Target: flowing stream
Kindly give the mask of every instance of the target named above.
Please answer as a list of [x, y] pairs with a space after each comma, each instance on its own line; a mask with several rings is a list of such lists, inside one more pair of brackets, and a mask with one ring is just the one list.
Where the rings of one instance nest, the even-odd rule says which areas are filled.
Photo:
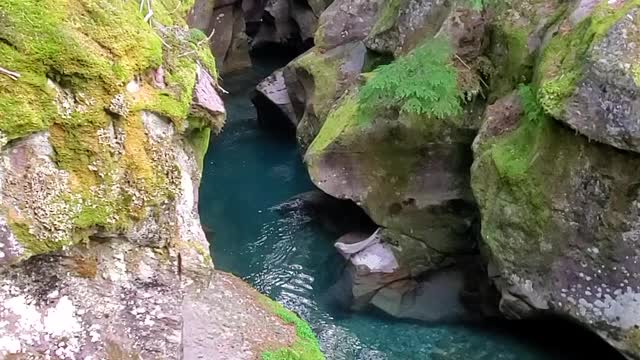
[[[516, 360], [579, 359], [593, 358], [555, 345], [566, 341], [554, 339], [554, 335], [542, 326], [537, 330], [508, 326], [429, 325], [392, 319], [379, 314], [348, 313], [338, 312], [331, 306], [330, 288], [338, 278], [342, 261], [330, 242], [339, 234], [332, 234], [305, 216], [295, 213], [283, 215], [273, 208], [296, 194], [313, 189], [293, 139], [276, 136], [272, 133], [263, 131], [257, 126], [256, 114], [249, 97], [254, 85], [281, 64], [267, 59], [260, 62], [253, 69], [225, 77], [224, 85], [231, 93], [225, 98], [228, 114], [227, 124], [223, 133], [213, 139], [206, 160], [200, 195], [200, 215], [212, 246], [212, 254], [217, 268], [240, 276], [260, 291], [279, 301], [308, 321], [318, 336], [328, 360], [407, 359], [487, 360], [492, 359]], [[513, 336], [522, 332], [527, 336]]]

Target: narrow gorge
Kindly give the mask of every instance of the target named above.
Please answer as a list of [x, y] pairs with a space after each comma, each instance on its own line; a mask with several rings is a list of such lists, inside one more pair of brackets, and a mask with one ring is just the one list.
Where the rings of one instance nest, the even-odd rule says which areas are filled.
[[640, 69], [640, 0], [0, 0], [0, 359], [402, 360], [407, 359], [529, 360], [640, 359]]

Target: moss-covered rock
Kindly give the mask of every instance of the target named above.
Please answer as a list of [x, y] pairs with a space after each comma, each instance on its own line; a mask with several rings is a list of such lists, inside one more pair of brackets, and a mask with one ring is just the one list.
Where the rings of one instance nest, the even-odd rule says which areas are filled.
[[314, 48], [294, 60], [284, 68], [283, 74], [290, 99], [296, 116], [299, 120], [297, 124], [297, 136], [299, 144], [304, 148], [309, 145], [320, 129], [326, 118], [332, 105], [340, 96], [343, 91], [356, 82], [364, 63], [366, 50], [362, 42], [352, 42], [324, 52]]
[[400, 56], [408, 52], [426, 39], [434, 36], [438, 31], [449, 14], [452, 6], [452, 2], [443, 0], [392, 0], [384, 3], [371, 30], [366, 39], [367, 47], [379, 53], [386, 53]]
[[555, 0], [527, 0], [501, 1], [488, 1], [485, 10], [491, 14], [492, 20], [489, 26], [491, 39], [487, 53], [494, 67], [490, 83], [489, 101], [492, 102], [512, 91], [518, 84], [530, 82], [533, 74], [535, 60], [548, 29], [558, 23], [568, 11], [568, 3]]
[[502, 131], [487, 131], [476, 143], [476, 158], [472, 170], [472, 186], [482, 214], [482, 236], [488, 259], [499, 276], [496, 281], [503, 294], [501, 309], [506, 315], [521, 318], [543, 310], [572, 318], [598, 333], [613, 345], [633, 358], [638, 356], [633, 342], [626, 340], [640, 321], [636, 299], [640, 283], [633, 274], [639, 271], [637, 250], [634, 242], [640, 233], [639, 211], [640, 195], [636, 180], [640, 173], [640, 158], [637, 154], [620, 151], [609, 146], [596, 143], [564, 127], [531, 106], [531, 92], [523, 92], [525, 113], [515, 125], [498, 123], [503, 117], [487, 117], [484, 127]]
[[290, 346], [284, 347], [269, 351], [266, 351], [261, 354], [262, 360], [324, 360], [325, 358], [320, 350], [318, 341], [315, 335], [309, 325], [297, 315], [280, 304], [266, 297], [262, 297], [261, 300], [265, 306], [269, 309], [285, 323], [295, 327], [295, 340]]
[[314, 38], [314, 42], [317, 48], [324, 49], [329, 49], [354, 41], [361, 41], [368, 35], [376, 20], [381, 6], [383, 2], [379, 0], [336, 0], [325, 10], [319, 20], [319, 25]]
[[336, 197], [351, 199], [364, 208], [377, 224], [433, 244], [441, 250], [454, 252], [471, 246], [468, 231], [475, 212], [468, 182], [468, 168], [471, 163], [470, 145], [475, 135], [474, 124], [450, 119], [439, 119], [395, 112], [380, 113], [369, 123], [362, 124], [359, 120], [357, 95], [352, 93], [346, 95], [328, 117], [320, 132], [308, 149], [305, 158], [312, 180], [324, 191]]
[[640, 58], [640, 51], [636, 45], [640, 36], [638, 24], [640, 13], [640, 1], [624, 1], [608, 2], [598, 2], [588, 13], [569, 17], [559, 26], [558, 34], [551, 39], [545, 49], [536, 74], [536, 80], [539, 84], [541, 102], [548, 113], [590, 138], [626, 150], [640, 152], [640, 132], [637, 101], [638, 91], [637, 64]]
[[[7, 1], [0, 4], [0, 66], [21, 74], [16, 80], [0, 74], [0, 130], [5, 141], [12, 141], [3, 151], [3, 217], [13, 234], [2, 251], [20, 256], [3, 257], [0, 263], [54, 250], [79, 241], [96, 232], [122, 234], [148, 215], [150, 209], [178, 197], [176, 181], [180, 175], [164, 146], [183, 146], [177, 143], [163, 144], [150, 140], [143, 122], [148, 111], [170, 119], [180, 134], [188, 129], [213, 128], [219, 131], [224, 119], [224, 107], [203, 106], [203, 90], [215, 99], [215, 80], [205, 72], [215, 73], [214, 60], [198, 33], [187, 30], [182, 19], [187, 9], [183, 1], [164, 0], [153, 4], [153, 15], [148, 22], [144, 19], [149, 9], [140, 9], [138, 1], [111, 2], [99, 0], [52, 0], [45, 4], [35, 1]], [[199, 141], [200, 153], [204, 144]]]

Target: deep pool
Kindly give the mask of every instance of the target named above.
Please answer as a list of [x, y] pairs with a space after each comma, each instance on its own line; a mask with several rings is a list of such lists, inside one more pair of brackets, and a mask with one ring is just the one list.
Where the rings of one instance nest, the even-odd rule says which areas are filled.
[[[391, 319], [377, 314], [351, 314], [337, 313], [329, 306], [328, 289], [338, 278], [341, 261], [330, 243], [336, 237], [309, 219], [297, 214], [282, 215], [272, 209], [294, 195], [313, 189], [293, 141], [261, 130], [257, 127], [255, 110], [248, 97], [253, 86], [278, 66], [277, 62], [263, 61], [258, 67], [224, 78], [224, 85], [231, 94], [225, 99], [229, 117], [224, 132], [213, 140], [206, 158], [200, 196], [200, 214], [212, 247], [212, 254], [217, 268], [238, 275], [258, 289], [296, 312], [308, 321], [320, 339], [322, 349], [329, 360], [384, 359], [402, 360], [423, 359], [474, 360], [505, 359], [513, 360], [574, 359], [594, 359], [571, 349], [552, 349], [552, 343], [567, 344], [542, 326], [541, 331], [501, 326], [477, 327], [447, 325], [433, 326]], [[521, 332], [534, 335], [535, 341], [528, 337], [512, 335]]]

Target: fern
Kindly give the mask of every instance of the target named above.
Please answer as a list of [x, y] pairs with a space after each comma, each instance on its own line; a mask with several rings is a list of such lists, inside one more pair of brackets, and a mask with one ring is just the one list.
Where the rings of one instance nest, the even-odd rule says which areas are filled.
[[538, 123], [544, 119], [545, 115], [544, 109], [540, 103], [535, 89], [528, 85], [520, 84], [518, 88], [518, 94], [521, 99], [525, 116], [528, 122], [533, 123]]
[[359, 116], [361, 120], [368, 121], [380, 110], [395, 110], [401, 112], [438, 118], [444, 118], [458, 115], [462, 111], [457, 84], [457, 72], [451, 64], [452, 51], [448, 41], [441, 39], [435, 39], [417, 48], [405, 57], [401, 57], [392, 63], [378, 67], [374, 72], [374, 76], [362, 87], [359, 98]]

